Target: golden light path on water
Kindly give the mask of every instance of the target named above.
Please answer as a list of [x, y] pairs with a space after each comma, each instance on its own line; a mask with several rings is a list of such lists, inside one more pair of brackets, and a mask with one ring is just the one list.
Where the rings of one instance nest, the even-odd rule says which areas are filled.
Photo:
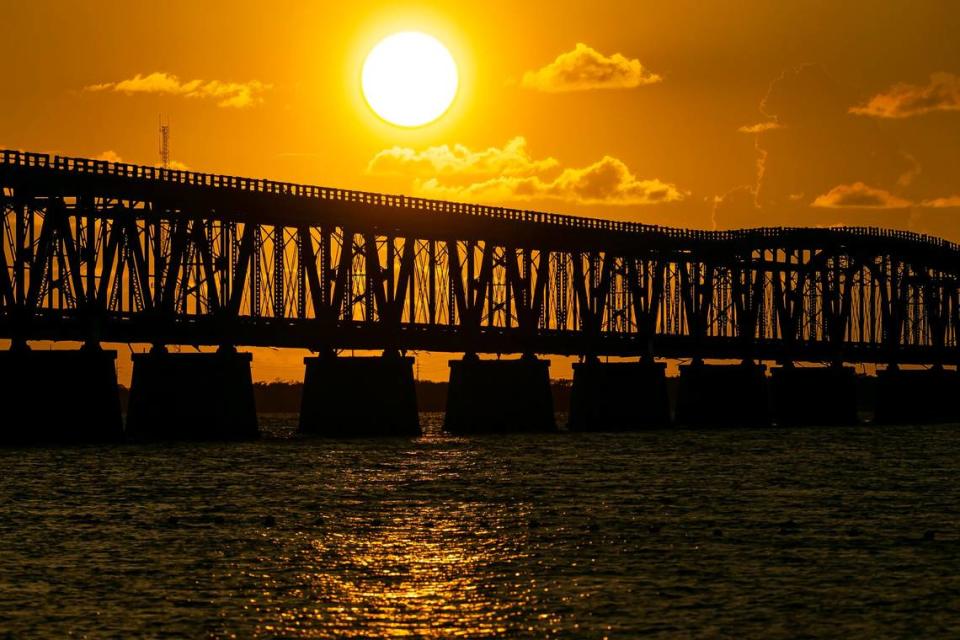
[[[317, 566], [321, 571], [301, 575], [307, 586], [304, 593], [290, 593], [294, 597], [309, 594], [318, 601], [332, 603], [327, 609], [305, 608], [281, 613], [282, 626], [274, 630], [290, 635], [304, 618], [331, 619], [324, 629], [343, 636], [357, 635], [449, 637], [459, 635], [474, 637], [503, 634], [508, 627], [500, 617], [508, 615], [508, 609], [525, 598], [522, 592], [513, 593], [514, 602], [502, 602], [484, 590], [484, 582], [494, 576], [483, 575], [498, 556], [509, 552], [497, 546], [493, 531], [464, 535], [461, 526], [470, 520], [461, 508], [452, 516], [431, 508], [404, 518], [395, 519], [376, 530], [360, 534], [338, 534], [311, 542], [312, 550], [297, 558], [304, 566]], [[352, 555], [337, 557], [341, 550], [349, 550]], [[363, 618], [363, 629], [354, 627]], [[378, 612], [373, 618], [368, 616], [369, 610]]]
[[[346, 471], [345, 485], [360, 487], [373, 483], [386, 490], [375, 506], [366, 498], [340, 504], [346, 513], [334, 530], [316, 534], [299, 533], [282, 545], [297, 548], [289, 555], [262, 559], [269, 564], [278, 563], [281, 575], [296, 567], [294, 582], [266, 571], [262, 576], [262, 598], [255, 598], [257, 615], [267, 620], [260, 628], [263, 633], [292, 637], [500, 637], [527, 615], [536, 602], [537, 580], [516, 573], [516, 565], [528, 559], [526, 535], [529, 505], [492, 503], [481, 500], [437, 499], [424, 496], [416, 502], [391, 496], [399, 489], [405, 493], [419, 482], [433, 484], [446, 473], [487, 467], [483, 473], [496, 475], [496, 460], [484, 459], [478, 450], [469, 448], [440, 451], [407, 451], [395, 465]], [[538, 629], [549, 629], [556, 614], [544, 613], [538, 616]], [[293, 607], [262, 603], [263, 599], [311, 603]]]

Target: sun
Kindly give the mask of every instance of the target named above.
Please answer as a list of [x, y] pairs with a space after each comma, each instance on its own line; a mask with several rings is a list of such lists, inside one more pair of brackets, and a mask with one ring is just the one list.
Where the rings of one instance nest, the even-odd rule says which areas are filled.
[[367, 56], [362, 69], [362, 90], [367, 103], [378, 116], [390, 123], [404, 127], [418, 127], [434, 121], [445, 113], [455, 98], [458, 87], [458, 71], [455, 61], [445, 46], [435, 38], [422, 32], [400, 32], [387, 37], [378, 43]]

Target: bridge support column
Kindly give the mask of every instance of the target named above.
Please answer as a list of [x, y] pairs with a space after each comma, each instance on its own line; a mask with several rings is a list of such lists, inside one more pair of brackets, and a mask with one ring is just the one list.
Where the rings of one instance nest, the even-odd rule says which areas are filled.
[[133, 355], [133, 371], [127, 418], [127, 434], [133, 440], [187, 440], [192, 441], [253, 439], [259, 436], [251, 373], [252, 355], [225, 348], [213, 353], [170, 353], [162, 348], [155, 348], [151, 352]]
[[299, 425], [299, 432], [330, 437], [419, 436], [420, 429], [413, 371], [414, 359], [394, 353], [387, 353], [379, 357], [338, 357], [331, 353], [305, 359], [305, 373]]
[[460, 360], [449, 361], [450, 375], [444, 427], [447, 432], [462, 434], [491, 433], [547, 432], [556, 430], [549, 376], [549, 361], [529, 356], [507, 360], [482, 360], [471, 354]]
[[665, 372], [666, 364], [643, 359], [639, 362], [601, 363], [594, 360], [572, 365], [574, 372], [569, 423], [569, 429], [580, 431], [624, 431], [669, 426], [670, 418]]
[[677, 422], [689, 426], [747, 427], [766, 426], [770, 424], [769, 405], [765, 372], [766, 366], [749, 362], [730, 365], [711, 365], [696, 362], [680, 366], [680, 384], [677, 408]]
[[874, 424], [924, 424], [953, 422], [960, 419], [960, 373], [939, 368], [910, 370], [890, 367], [877, 373], [875, 411]]
[[0, 352], [0, 405], [4, 413], [0, 435], [0, 444], [89, 443], [118, 442], [124, 437], [115, 363], [117, 352], [102, 350], [98, 347], [75, 350], [31, 350], [22, 346], [17, 349]]
[[804, 367], [782, 366], [771, 369], [771, 382], [775, 422], [779, 426], [810, 425], [832, 426], [858, 424], [855, 370], [851, 367], [832, 366], [826, 367]]

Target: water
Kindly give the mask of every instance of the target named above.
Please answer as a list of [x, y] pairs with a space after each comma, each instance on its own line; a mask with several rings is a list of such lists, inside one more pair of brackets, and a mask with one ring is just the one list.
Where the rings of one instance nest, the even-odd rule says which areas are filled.
[[960, 426], [771, 430], [683, 431], [606, 435], [450, 437], [439, 434], [439, 416], [426, 416], [428, 434], [421, 439], [354, 442], [291, 439], [292, 418], [266, 419], [272, 437], [259, 443], [0, 450], [0, 636], [157, 637], [563, 637], [792, 636], [925, 637], [960, 634]]

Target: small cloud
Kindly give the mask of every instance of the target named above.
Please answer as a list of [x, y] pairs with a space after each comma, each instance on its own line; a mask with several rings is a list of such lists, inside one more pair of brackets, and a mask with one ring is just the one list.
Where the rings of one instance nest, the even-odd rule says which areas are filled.
[[960, 207], [960, 195], [954, 195], [923, 201], [920, 206], [932, 208], [941, 208]]
[[896, 196], [882, 189], [871, 187], [860, 181], [849, 185], [838, 185], [828, 192], [817, 197], [810, 206], [828, 208], [839, 208], [850, 207], [888, 209], [903, 208], [911, 206], [912, 202]]
[[712, 217], [714, 229], [744, 228], [756, 225], [761, 211], [757, 204], [755, 190], [748, 185], [735, 188], [723, 195], [714, 197]]
[[909, 187], [913, 182], [922, 172], [922, 167], [913, 155], [903, 152], [902, 154], [905, 159], [912, 165], [897, 178], [897, 185], [901, 187]]
[[521, 84], [525, 88], [548, 92], [565, 92], [598, 89], [626, 89], [661, 82], [662, 78], [644, 67], [638, 59], [630, 59], [618, 53], [607, 57], [583, 43], [577, 43], [573, 51], [562, 53], [551, 63], [535, 71], [528, 71], [524, 74]]
[[863, 105], [850, 107], [849, 112], [853, 114], [892, 119], [912, 117], [938, 111], [960, 111], [960, 77], [947, 72], [933, 73], [927, 85], [914, 85], [906, 83], [899, 83], [874, 96]]
[[757, 134], [765, 132], [784, 128], [782, 125], [775, 121], [765, 121], [767, 122], [762, 122], [751, 125], [745, 125], [738, 128], [739, 132], [750, 134]]
[[[121, 163], [126, 162], [119, 154], [112, 150], [106, 150], [97, 155], [94, 159], [104, 161], [115, 163]], [[184, 171], [189, 170], [189, 166], [182, 162], [171, 159], [166, 168], [173, 170], [179, 170]], [[161, 163], [156, 163], [154, 167], [161, 167]]]
[[198, 79], [183, 82], [175, 75], [162, 72], [154, 72], [147, 75], [137, 74], [132, 78], [119, 81], [89, 85], [83, 89], [92, 92], [100, 92], [107, 91], [128, 94], [147, 93], [182, 96], [189, 98], [216, 100], [219, 107], [228, 108], [246, 108], [262, 103], [263, 99], [261, 94], [271, 89], [271, 85], [255, 80], [243, 83], [214, 80], [205, 81]]
[[111, 150], [107, 150], [97, 155], [95, 159], [109, 162], [118, 163], [123, 162], [122, 158], [115, 151]]
[[565, 169], [556, 177], [552, 179], [539, 176], [499, 176], [466, 185], [444, 185], [435, 178], [417, 182], [415, 187], [420, 193], [432, 197], [473, 201], [522, 201], [549, 199], [582, 204], [639, 205], [673, 202], [684, 199], [688, 194], [679, 190], [675, 185], [655, 179], [638, 179], [621, 160], [606, 155], [600, 160], [586, 167]]
[[490, 147], [484, 150], [474, 151], [462, 144], [433, 146], [421, 151], [398, 146], [378, 152], [370, 161], [367, 168], [368, 173], [384, 175], [412, 175], [428, 177], [444, 174], [471, 175], [530, 175], [550, 170], [558, 165], [558, 160], [549, 157], [539, 160], [533, 159], [528, 152], [526, 138], [517, 135], [502, 147]]
[[[180, 161], [174, 160], [168, 161], [167, 169], [182, 171], [189, 171], [190, 167], [186, 164]], [[154, 166], [162, 166], [158, 164]]]

